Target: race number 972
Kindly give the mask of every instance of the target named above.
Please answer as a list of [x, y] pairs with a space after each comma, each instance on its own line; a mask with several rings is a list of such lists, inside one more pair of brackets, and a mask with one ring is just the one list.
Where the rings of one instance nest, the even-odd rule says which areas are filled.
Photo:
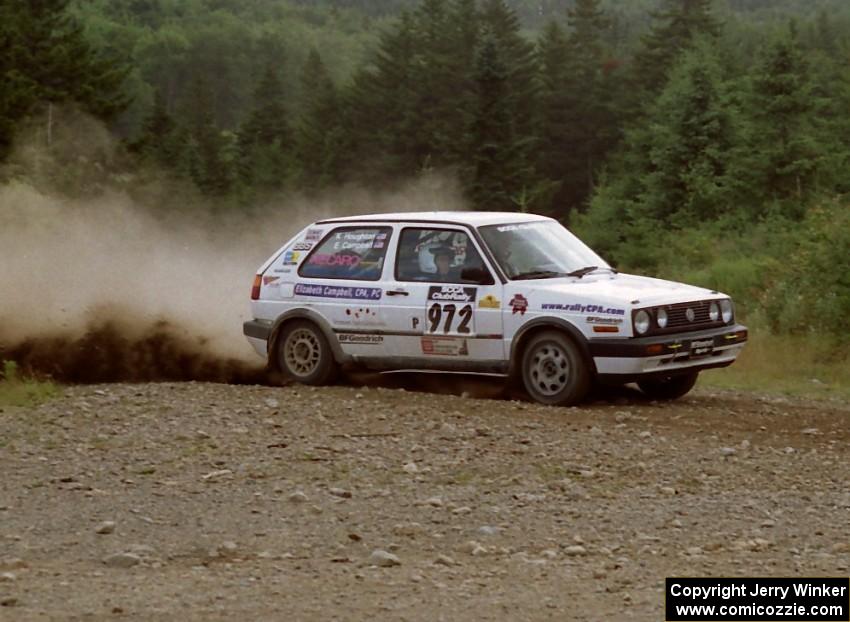
[[451, 303], [447, 304], [435, 303], [428, 308], [428, 332], [433, 333], [440, 332], [447, 333], [469, 334], [473, 331], [471, 326], [473, 314], [473, 306], [468, 304], [460, 307]]

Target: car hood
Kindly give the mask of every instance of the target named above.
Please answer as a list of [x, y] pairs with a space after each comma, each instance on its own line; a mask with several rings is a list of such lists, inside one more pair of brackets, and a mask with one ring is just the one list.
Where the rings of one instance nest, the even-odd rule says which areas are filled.
[[712, 290], [671, 281], [641, 276], [625, 274], [593, 274], [579, 279], [571, 278], [550, 279], [511, 283], [518, 289], [527, 289], [541, 296], [552, 297], [552, 302], [569, 301], [635, 307], [652, 306], [658, 304], [670, 304], [724, 297], [724, 295]]

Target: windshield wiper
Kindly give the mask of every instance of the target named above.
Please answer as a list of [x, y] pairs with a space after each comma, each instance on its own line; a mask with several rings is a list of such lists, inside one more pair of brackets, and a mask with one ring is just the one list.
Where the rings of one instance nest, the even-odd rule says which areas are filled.
[[581, 278], [586, 275], [595, 271], [600, 270], [608, 270], [617, 275], [617, 271], [611, 268], [605, 267], [606, 268], [601, 268], [597, 266], [587, 266], [571, 272], [565, 276]]
[[531, 271], [518, 274], [511, 277], [514, 280], [518, 280], [541, 279], [568, 276], [566, 273], [554, 271], [542, 270], [538, 271]]

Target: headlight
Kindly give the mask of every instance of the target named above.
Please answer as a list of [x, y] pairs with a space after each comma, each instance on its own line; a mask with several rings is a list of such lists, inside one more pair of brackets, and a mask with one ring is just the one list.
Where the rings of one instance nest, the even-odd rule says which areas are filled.
[[650, 316], [646, 310], [640, 310], [635, 314], [634, 319], [634, 325], [635, 329], [638, 334], [645, 334], [649, 330], [650, 324]]
[[733, 315], [733, 307], [731, 299], [725, 299], [720, 301], [720, 306], [722, 317], [723, 323], [728, 323], [732, 321]]
[[720, 310], [718, 304], [715, 302], [711, 302], [709, 308], [709, 317], [712, 322], [717, 321], [720, 317]]
[[659, 328], [664, 329], [667, 325], [668, 319], [668, 315], [665, 309], [659, 308], [656, 312], [656, 321]]

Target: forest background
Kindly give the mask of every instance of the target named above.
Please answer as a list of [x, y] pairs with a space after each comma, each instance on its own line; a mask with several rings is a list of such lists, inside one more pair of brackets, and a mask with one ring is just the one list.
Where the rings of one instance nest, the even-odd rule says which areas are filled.
[[[741, 363], [711, 377], [726, 386], [850, 396], [850, 114], [850, 4], [843, 0], [209, 0], [0, 0], [0, 184], [30, 182], [51, 193], [80, 199], [116, 188], [168, 209], [184, 204], [204, 205], [216, 215], [249, 214], [276, 197], [307, 197], [346, 187], [392, 188], [413, 179], [437, 176], [454, 181], [470, 209], [538, 212], [558, 218], [619, 269], [689, 282], [729, 292], [754, 335]], [[38, 157], [22, 155], [21, 144], [40, 146], [62, 174], [40, 175]], [[110, 142], [79, 141], [80, 127], [96, 135], [102, 126], [107, 127]]]

